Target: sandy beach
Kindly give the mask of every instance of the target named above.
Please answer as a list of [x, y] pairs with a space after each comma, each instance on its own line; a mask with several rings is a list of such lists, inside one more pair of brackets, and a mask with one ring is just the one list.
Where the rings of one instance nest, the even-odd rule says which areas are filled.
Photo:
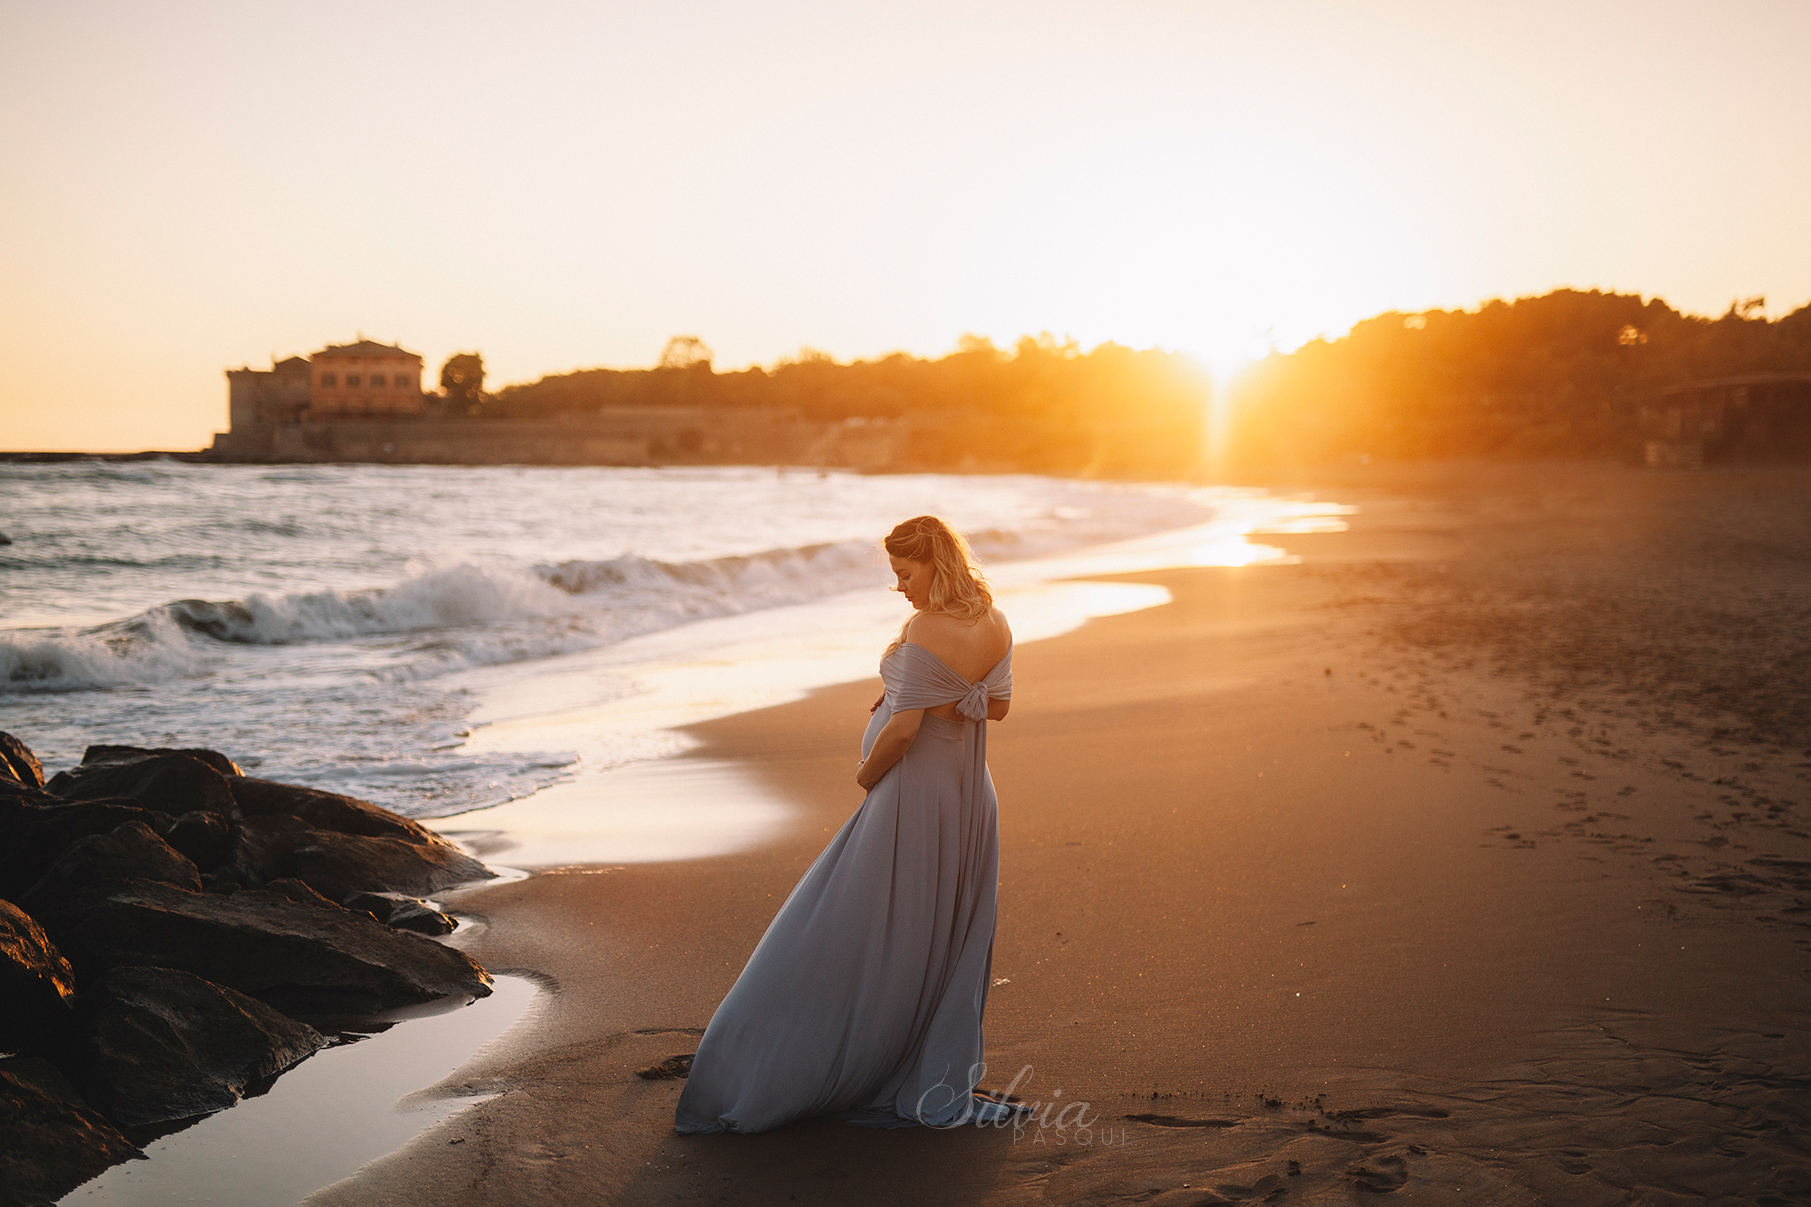
[[1024, 1127], [873, 1132], [817, 1121], [754, 1137], [672, 1135], [679, 1083], [636, 1073], [693, 1046], [781, 899], [861, 798], [852, 772], [877, 678], [697, 726], [691, 759], [730, 761], [794, 809], [789, 825], [757, 848], [707, 859], [571, 867], [446, 898], [476, 922], [459, 941], [493, 973], [529, 976], [546, 990], [527, 1018], [437, 1090], [490, 1097], [309, 1200], [313, 1203], [1102, 1203], [1343, 1202], [1392, 1191], [1407, 1201], [1517, 1203], [1790, 1202], [1810, 1194], [1807, 1022], [1810, 961], [1811, 473], [1757, 468], [1662, 476], [1614, 466], [1364, 468], [1277, 485], [1359, 506], [1346, 533], [1263, 538], [1300, 556], [1297, 565], [1170, 569], [1125, 576], [1167, 588], [1173, 601], [1021, 646], [1012, 714], [989, 737], [1001, 805], [1001, 912], [987, 1022], [990, 1085], [1040, 1104]]

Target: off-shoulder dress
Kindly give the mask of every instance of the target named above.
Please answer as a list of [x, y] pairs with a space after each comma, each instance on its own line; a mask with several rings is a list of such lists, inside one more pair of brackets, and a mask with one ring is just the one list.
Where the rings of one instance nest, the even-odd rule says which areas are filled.
[[969, 682], [923, 646], [905, 642], [888, 652], [880, 666], [886, 692], [862, 739], [864, 759], [892, 713], [954, 703], [963, 720], [951, 721], [928, 714], [903, 758], [885, 773], [786, 899], [703, 1035], [675, 1115], [678, 1132], [761, 1132], [798, 1119], [829, 1115], [872, 1126], [953, 1125], [997, 1114], [999, 1106], [973, 1092], [984, 1071], [983, 1025], [997, 912], [998, 849], [997, 800], [986, 762], [987, 702], [1011, 697], [1011, 649], [981, 680]]

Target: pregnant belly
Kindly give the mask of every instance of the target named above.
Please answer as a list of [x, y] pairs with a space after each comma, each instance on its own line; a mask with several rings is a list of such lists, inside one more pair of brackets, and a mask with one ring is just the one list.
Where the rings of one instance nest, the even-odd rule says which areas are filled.
[[875, 710], [864, 733], [861, 744], [861, 759], [867, 758], [881, 730], [892, 715], [892, 710], [889, 704], [883, 700], [879, 708]]

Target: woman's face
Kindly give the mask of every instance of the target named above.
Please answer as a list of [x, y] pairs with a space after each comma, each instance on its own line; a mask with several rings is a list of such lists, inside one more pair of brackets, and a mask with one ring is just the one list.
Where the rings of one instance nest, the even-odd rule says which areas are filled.
[[889, 555], [889, 561], [896, 578], [896, 589], [917, 609], [921, 610], [926, 606], [932, 579], [932, 564], [927, 561], [915, 561]]

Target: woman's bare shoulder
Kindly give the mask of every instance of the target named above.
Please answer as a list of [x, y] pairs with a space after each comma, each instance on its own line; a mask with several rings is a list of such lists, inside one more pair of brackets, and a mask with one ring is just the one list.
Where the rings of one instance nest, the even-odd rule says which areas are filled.
[[1010, 628], [1004, 613], [997, 608], [991, 608], [988, 614], [977, 619], [960, 619], [943, 612], [919, 612], [907, 624], [907, 637], [915, 641], [920, 637], [945, 636], [956, 640], [985, 641], [997, 634], [1004, 634], [1010, 640]]
[[974, 620], [963, 620], [940, 613], [920, 614], [912, 619], [906, 634], [907, 640], [928, 650], [972, 679], [986, 673], [1010, 648], [1012, 636], [1003, 613], [994, 608], [988, 615]]

